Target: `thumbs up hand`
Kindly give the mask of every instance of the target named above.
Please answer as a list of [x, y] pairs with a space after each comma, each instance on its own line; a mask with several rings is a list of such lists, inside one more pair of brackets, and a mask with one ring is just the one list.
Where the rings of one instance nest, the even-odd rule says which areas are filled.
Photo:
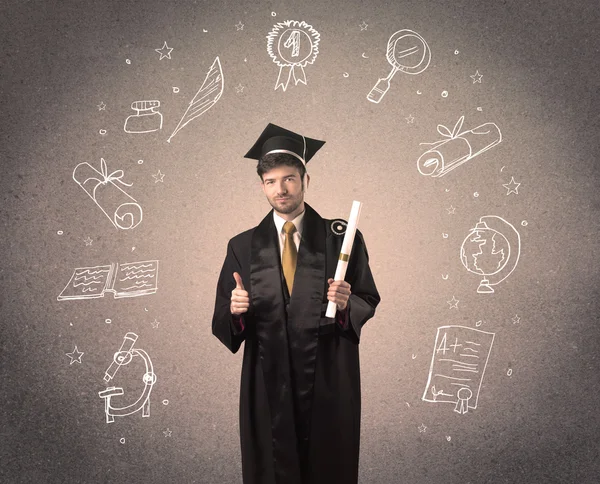
[[240, 315], [248, 311], [249, 305], [249, 294], [245, 289], [240, 274], [234, 271], [233, 276], [236, 282], [236, 287], [232, 291], [230, 307], [230, 313], [236, 315]]

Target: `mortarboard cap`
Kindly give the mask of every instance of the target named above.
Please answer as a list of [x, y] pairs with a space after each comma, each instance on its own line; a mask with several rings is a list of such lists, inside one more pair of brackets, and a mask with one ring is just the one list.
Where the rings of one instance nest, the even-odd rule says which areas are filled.
[[269, 123], [263, 131], [255, 143], [244, 157], [257, 160], [270, 153], [287, 153], [299, 159], [305, 165], [326, 142], [308, 138], [273, 124]]

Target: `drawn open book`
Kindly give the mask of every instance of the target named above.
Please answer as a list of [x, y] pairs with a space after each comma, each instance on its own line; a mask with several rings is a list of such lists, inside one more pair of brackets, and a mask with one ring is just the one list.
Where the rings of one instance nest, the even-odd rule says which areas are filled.
[[56, 299], [60, 301], [64, 300], [85, 299], [104, 297], [106, 292], [112, 292], [115, 298], [132, 297], [156, 293], [157, 289], [158, 260], [147, 261], [119, 264], [115, 263], [101, 266], [76, 268], [73, 273], [68, 283]]

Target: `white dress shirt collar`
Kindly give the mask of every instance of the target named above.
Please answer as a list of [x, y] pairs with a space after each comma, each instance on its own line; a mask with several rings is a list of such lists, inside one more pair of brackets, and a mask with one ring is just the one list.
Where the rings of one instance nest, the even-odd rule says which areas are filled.
[[[305, 210], [296, 217], [296, 218], [292, 220], [296, 228], [297, 232], [301, 238], [303, 227], [303, 221]], [[277, 214], [274, 209], [273, 213], [274, 219], [278, 234], [281, 235], [283, 231], [283, 226], [285, 223], [287, 221]]]

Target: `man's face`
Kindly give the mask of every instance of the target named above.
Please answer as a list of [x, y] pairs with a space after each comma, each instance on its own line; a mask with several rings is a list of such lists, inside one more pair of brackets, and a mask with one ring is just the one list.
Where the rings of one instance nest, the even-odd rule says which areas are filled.
[[[282, 214], [289, 214], [293, 213], [299, 209], [303, 203], [304, 197], [304, 184], [300, 177], [298, 169], [294, 167], [282, 165], [271, 170], [263, 174], [261, 185], [264, 192], [271, 206], [278, 212]], [[307, 174], [307, 187], [309, 179]]]

